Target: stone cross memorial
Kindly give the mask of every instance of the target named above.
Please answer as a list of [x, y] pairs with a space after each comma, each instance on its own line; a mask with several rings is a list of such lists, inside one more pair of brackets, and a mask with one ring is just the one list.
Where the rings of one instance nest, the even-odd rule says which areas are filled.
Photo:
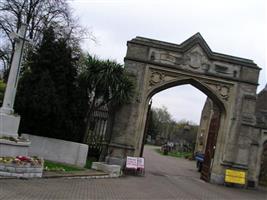
[[0, 110], [0, 160], [1, 158], [0, 167], [0, 176], [15, 177], [31, 178], [36, 177], [42, 177], [43, 167], [43, 161], [41, 158], [31, 157], [28, 156], [30, 141], [24, 138], [18, 137], [18, 131], [20, 119], [20, 116], [14, 114], [13, 106], [14, 104], [19, 77], [20, 71], [21, 62], [23, 55], [23, 49], [24, 45], [27, 40], [25, 39], [26, 33], [26, 25], [22, 24], [18, 34], [14, 33], [10, 35], [15, 41], [15, 50], [11, 64], [7, 85], [4, 98], [3, 104]]
[[[26, 25], [22, 24], [18, 34], [14, 33], [11, 34], [15, 42], [15, 50], [11, 64], [8, 80], [3, 103], [2, 107], [0, 109], [0, 157], [15, 157], [20, 155], [27, 156], [28, 154], [28, 150], [30, 143], [29, 141], [18, 138], [18, 131], [20, 120], [20, 116], [14, 113], [13, 107], [16, 93], [20, 70], [21, 61], [23, 56], [23, 49], [24, 45], [27, 40], [25, 39], [26, 33]], [[13, 140], [7, 139], [9, 138], [13, 138]], [[12, 141], [16, 139], [16, 142]]]
[[12, 136], [17, 137], [18, 135], [18, 129], [20, 120], [20, 116], [14, 114], [13, 106], [14, 104], [17, 86], [19, 77], [21, 61], [23, 56], [23, 49], [24, 45], [27, 40], [25, 39], [26, 35], [26, 26], [27, 25], [23, 24], [21, 26], [18, 34], [14, 33], [11, 34], [11, 37], [13, 37], [15, 42], [15, 50], [12, 61], [9, 74], [8, 81], [6, 88], [3, 104], [0, 110], [0, 136]]

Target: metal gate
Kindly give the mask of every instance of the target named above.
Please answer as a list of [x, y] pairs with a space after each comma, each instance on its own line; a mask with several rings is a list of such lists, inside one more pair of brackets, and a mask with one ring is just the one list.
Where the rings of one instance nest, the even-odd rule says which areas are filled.
[[218, 107], [214, 104], [213, 105], [213, 114], [210, 123], [209, 127], [209, 131], [207, 141], [205, 152], [204, 160], [201, 172], [201, 179], [206, 180], [204, 181], [209, 181], [210, 177], [210, 171], [211, 169], [214, 156], [214, 154], [216, 146], [217, 137], [220, 125], [220, 111]]
[[102, 151], [103, 147], [108, 141], [106, 141], [107, 124], [108, 124], [109, 117], [109, 113], [108, 109], [102, 108], [101, 109], [94, 111], [92, 115], [90, 123], [90, 127], [88, 135], [86, 142], [88, 145], [88, 157], [94, 157], [98, 159]]

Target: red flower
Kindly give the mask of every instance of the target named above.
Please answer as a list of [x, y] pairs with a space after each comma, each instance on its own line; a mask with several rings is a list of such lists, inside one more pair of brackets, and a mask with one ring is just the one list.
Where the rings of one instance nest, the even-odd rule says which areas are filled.
[[29, 162], [31, 161], [31, 158], [24, 156], [17, 156], [16, 158], [20, 160], [20, 161]]

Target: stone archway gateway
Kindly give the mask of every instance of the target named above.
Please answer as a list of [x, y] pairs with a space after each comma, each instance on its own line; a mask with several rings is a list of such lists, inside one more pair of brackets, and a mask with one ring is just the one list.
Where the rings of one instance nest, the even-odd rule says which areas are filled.
[[171, 87], [186, 84], [191, 84], [207, 95], [214, 103], [218, 108], [218, 113], [214, 118], [213, 123], [210, 126], [214, 132], [209, 134], [214, 136], [206, 150], [212, 150], [210, 159], [207, 163], [207, 180], [216, 183], [223, 183], [224, 179], [225, 169], [241, 169], [247, 172], [247, 182], [257, 182], [257, 176], [253, 173], [255, 162], [249, 157], [257, 154], [253, 140], [254, 126], [256, 122], [254, 113], [256, 98], [256, 92], [260, 68], [251, 60], [231, 56], [213, 52], [199, 33], [193, 36], [179, 45], [140, 37], [128, 41], [128, 47], [127, 54], [125, 58], [125, 67], [126, 71], [134, 75], [136, 86], [136, 93], [131, 103], [123, 106], [117, 110], [112, 131], [112, 135], [107, 158], [110, 163], [122, 164], [127, 155], [135, 156], [139, 156], [142, 146], [142, 142], [146, 119], [146, 115], [150, 98], [158, 92]]

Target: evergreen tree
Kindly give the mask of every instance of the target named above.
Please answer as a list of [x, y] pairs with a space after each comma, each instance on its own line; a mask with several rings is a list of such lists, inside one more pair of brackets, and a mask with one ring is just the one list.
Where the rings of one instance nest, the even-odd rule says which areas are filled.
[[29, 53], [27, 61], [24, 65], [22, 72], [22, 76], [19, 83], [15, 105], [15, 109], [21, 116], [20, 133], [26, 133], [80, 142], [85, 141], [88, 132], [93, 111], [103, 106], [118, 105], [129, 101], [133, 91], [134, 86], [125, 73], [122, 66], [112, 61], [106, 60], [102, 61], [90, 56], [85, 57], [85, 62], [78, 63], [76, 58], [77, 56], [77, 49], [71, 48], [68, 44], [68, 39], [56, 36], [52, 26], [44, 31], [44, 36], [40, 45], [36, 51]]
[[16, 101], [15, 105], [15, 109], [21, 116], [20, 132], [44, 136], [77, 141], [79, 140], [79, 127], [78, 130], [75, 123], [77, 112], [75, 105], [76, 95], [76, 88], [75, 84], [76, 70], [75, 62], [72, 56], [72, 50], [68, 45], [64, 38], [57, 38], [52, 27], [50, 27], [44, 31], [44, 36], [40, 45], [36, 52], [32, 52], [29, 56], [28, 63], [26, 63], [18, 89]]

